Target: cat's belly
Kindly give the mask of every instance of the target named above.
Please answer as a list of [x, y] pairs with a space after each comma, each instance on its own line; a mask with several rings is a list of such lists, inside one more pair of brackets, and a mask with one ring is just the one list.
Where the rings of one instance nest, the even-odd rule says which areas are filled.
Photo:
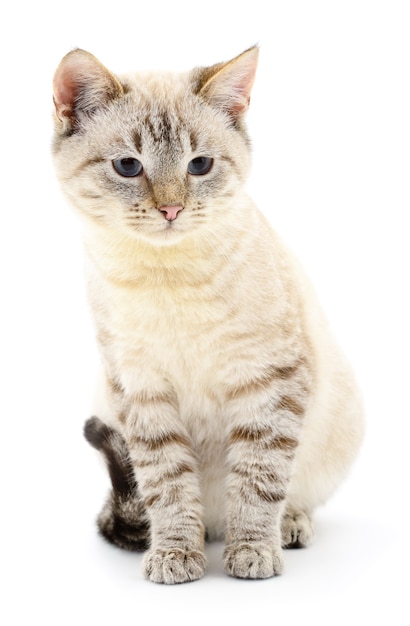
[[187, 389], [180, 404], [180, 419], [190, 438], [195, 455], [198, 461], [199, 476], [204, 510], [204, 521], [208, 537], [212, 540], [223, 538], [224, 532], [225, 504], [226, 500], [225, 490], [226, 474], [227, 431], [226, 418], [223, 408], [215, 399], [206, 393], [199, 394], [189, 393]]
[[208, 539], [211, 540], [223, 539], [225, 528], [225, 504], [226, 500], [225, 483], [226, 470], [225, 469], [225, 441], [206, 441], [206, 444], [199, 455], [201, 490], [204, 508], [204, 522]]

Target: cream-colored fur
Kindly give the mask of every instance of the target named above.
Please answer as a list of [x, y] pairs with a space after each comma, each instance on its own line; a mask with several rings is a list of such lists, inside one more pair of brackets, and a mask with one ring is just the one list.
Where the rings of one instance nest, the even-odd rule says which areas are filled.
[[[282, 543], [308, 543], [312, 538], [311, 513], [331, 495], [351, 465], [362, 439], [363, 425], [360, 401], [350, 368], [332, 338], [313, 292], [300, 267], [243, 190], [249, 166], [249, 146], [243, 122], [256, 65], [257, 49], [251, 49], [230, 63], [182, 75], [111, 76], [92, 56], [77, 50], [64, 59], [55, 77], [56, 126], [55, 161], [62, 188], [83, 219], [89, 295], [104, 367], [94, 414], [121, 433], [128, 445], [143, 498], [152, 512], [152, 545], [144, 563], [147, 576], [159, 582], [179, 582], [199, 577], [203, 572], [201, 519], [211, 538], [226, 536], [225, 569], [231, 574], [246, 577], [264, 577], [281, 572], [279, 524], [282, 520]], [[164, 516], [181, 516], [181, 506], [201, 521], [181, 548], [189, 565], [180, 565], [179, 553], [172, 557], [182, 573], [170, 574], [165, 564], [177, 548], [168, 542], [170, 526], [161, 519], [160, 502]], [[112, 161], [129, 157], [141, 160], [144, 175], [123, 179], [114, 171]], [[202, 154], [215, 160], [208, 175], [194, 177], [186, 174], [188, 162]], [[267, 538], [255, 540], [255, 551], [240, 539], [240, 516], [258, 538], [263, 527]], [[148, 441], [166, 440], [170, 433], [190, 443], [189, 448], [173, 443], [159, 452]], [[167, 221], [160, 207], [176, 204], [184, 208], [173, 222]], [[259, 479], [264, 466], [274, 469], [275, 479]], [[174, 484], [157, 491], [172, 473]], [[187, 496], [185, 505], [174, 485], [178, 484]], [[181, 465], [190, 468], [183, 476], [175, 470]], [[152, 470], [154, 456], [162, 470]], [[239, 478], [246, 475], [246, 493]], [[236, 503], [244, 493], [243, 506]], [[255, 493], [262, 494], [258, 505]], [[273, 483], [279, 491], [272, 495]]]
[[[279, 268], [287, 256], [282, 243], [248, 199], [238, 214], [245, 224], [242, 235], [243, 249], [242, 270], [233, 284], [230, 265], [226, 266], [225, 281], [221, 275], [221, 257], [230, 255], [220, 241], [216, 252], [213, 242], [200, 260], [205, 282], [199, 293], [195, 285], [198, 280], [199, 267], [192, 268], [192, 286], [185, 286], [175, 294], [174, 278], [187, 274], [186, 258], [190, 258], [192, 248], [188, 241], [179, 247], [180, 257], [173, 250], [172, 265], [166, 288], [158, 284], [156, 295], [149, 272], [149, 257], [144, 245], [139, 256], [135, 253], [134, 243], [122, 241], [119, 246], [124, 263], [123, 278], [131, 271], [124, 283], [117, 283], [100, 276], [95, 268], [90, 283], [94, 308], [101, 313], [103, 301], [116, 303], [112, 326], [123, 329], [124, 339], [116, 367], [127, 372], [119, 376], [126, 389], [137, 395], [151, 386], [156, 374], [152, 372], [150, 362], [154, 355], [155, 369], [159, 363], [180, 397], [181, 419], [189, 426], [195, 441], [212, 441], [223, 445], [226, 427], [223, 412], [224, 390], [237, 384], [237, 368], [243, 367], [242, 378], [251, 380], [253, 375], [270, 357], [269, 346], [263, 346], [263, 328], [261, 339], [244, 354], [238, 354], [238, 363], [225, 362], [233, 357], [229, 339], [245, 334], [249, 326], [248, 311], [255, 306], [255, 292], [276, 294], [281, 300], [281, 286], [295, 285], [304, 296], [300, 306], [315, 381], [310, 406], [305, 415], [289, 487], [288, 502], [292, 508], [310, 511], [324, 503], [345, 476], [362, 440], [363, 430], [361, 401], [350, 368], [332, 336], [313, 291], [294, 259], [289, 255], [290, 265], [283, 267], [280, 275], [272, 274], [273, 263], [268, 263], [265, 254], [279, 257], [274, 266]], [[223, 531], [224, 489], [223, 482], [225, 459], [222, 449], [211, 447], [210, 459], [204, 462], [205, 475], [209, 473], [209, 481], [204, 477], [206, 525], [212, 536], [222, 537]], [[104, 384], [102, 380], [93, 413], [118, 428], [117, 416], [111, 412]], [[207, 304], [213, 297], [213, 283], [207, 284], [206, 276], [216, 276], [227, 306], [209, 310]], [[89, 249], [108, 246], [105, 238], [109, 234], [92, 230], [93, 239], [85, 237]], [[149, 355], [138, 357], [134, 352], [134, 346], [144, 345], [146, 337], [153, 337]], [[258, 227], [265, 244], [260, 241], [256, 251], [253, 241]], [[285, 336], [281, 341], [287, 359], [290, 352]], [[230, 304], [237, 314], [229, 321]], [[163, 251], [167, 266], [170, 258], [168, 249]], [[161, 253], [150, 260], [157, 266]], [[117, 257], [111, 272], [118, 273]], [[139, 320], [140, 310], [144, 311], [144, 320]], [[240, 208], [244, 197], [236, 199]], [[234, 374], [231, 381], [229, 374], [232, 369]], [[250, 215], [256, 224], [250, 223]]]

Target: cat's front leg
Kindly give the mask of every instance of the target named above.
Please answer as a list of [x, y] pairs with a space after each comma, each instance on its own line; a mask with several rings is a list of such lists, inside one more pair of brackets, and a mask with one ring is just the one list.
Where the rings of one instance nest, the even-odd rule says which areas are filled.
[[285, 506], [287, 487], [291, 472], [292, 464], [308, 399], [307, 379], [303, 365], [272, 369], [270, 385], [263, 389], [260, 383], [239, 388], [232, 392], [230, 420], [231, 424], [228, 436], [228, 468], [227, 491], [226, 544], [224, 555], [224, 570], [230, 575], [241, 578], [267, 578], [281, 573], [283, 567], [281, 529], [281, 521]]
[[178, 419], [178, 414], [169, 397], [134, 398], [127, 419], [127, 440], [141, 495], [149, 517], [151, 533], [151, 541], [150, 548], [144, 557], [143, 568], [144, 574], [154, 582], [170, 584], [187, 582], [200, 578], [204, 573], [206, 564], [204, 552], [204, 530], [197, 462], [188, 435]]

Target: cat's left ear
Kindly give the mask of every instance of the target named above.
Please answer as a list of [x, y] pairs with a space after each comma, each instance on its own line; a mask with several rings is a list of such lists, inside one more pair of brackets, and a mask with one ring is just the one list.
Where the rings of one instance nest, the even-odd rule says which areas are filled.
[[208, 101], [211, 105], [228, 113], [231, 118], [235, 121], [244, 115], [248, 109], [250, 100], [250, 94], [254, 81], [257, 67], [259, 50], [256, 46], [247, 50], [229, 62], [198, 70], [195, 79], [195, 92]]

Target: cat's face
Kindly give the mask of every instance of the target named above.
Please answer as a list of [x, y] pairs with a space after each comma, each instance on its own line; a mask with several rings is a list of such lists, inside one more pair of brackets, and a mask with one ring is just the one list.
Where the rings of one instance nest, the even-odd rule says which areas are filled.
[[256, 64], [256, 50], [252, 49], [242, 56], [255, 56], [253, 63], [242, 61], [240, 71], [224, 70], [224, 66], [214, 66], [215, 79], [210, 68], [176, 76], [163, 74], [117, 78], [110, 74], [88, 53], [76, 51], [67, 55], [57, 71], [55, 80], [56, 130], [54, 149], [57, 171], [63, 188], [73, 205], [87, 218], [158, 244], [175, 243], [183, 237], [201, 230], [212, 232], [218, 221], [232, 219], [228, 213], [235, 210], [235, 196], [243, 185], [249, 169], [249, 147], [242, 120], [248, 101], [253, 76], [245, 75], [244, 64], [251, 74]]

